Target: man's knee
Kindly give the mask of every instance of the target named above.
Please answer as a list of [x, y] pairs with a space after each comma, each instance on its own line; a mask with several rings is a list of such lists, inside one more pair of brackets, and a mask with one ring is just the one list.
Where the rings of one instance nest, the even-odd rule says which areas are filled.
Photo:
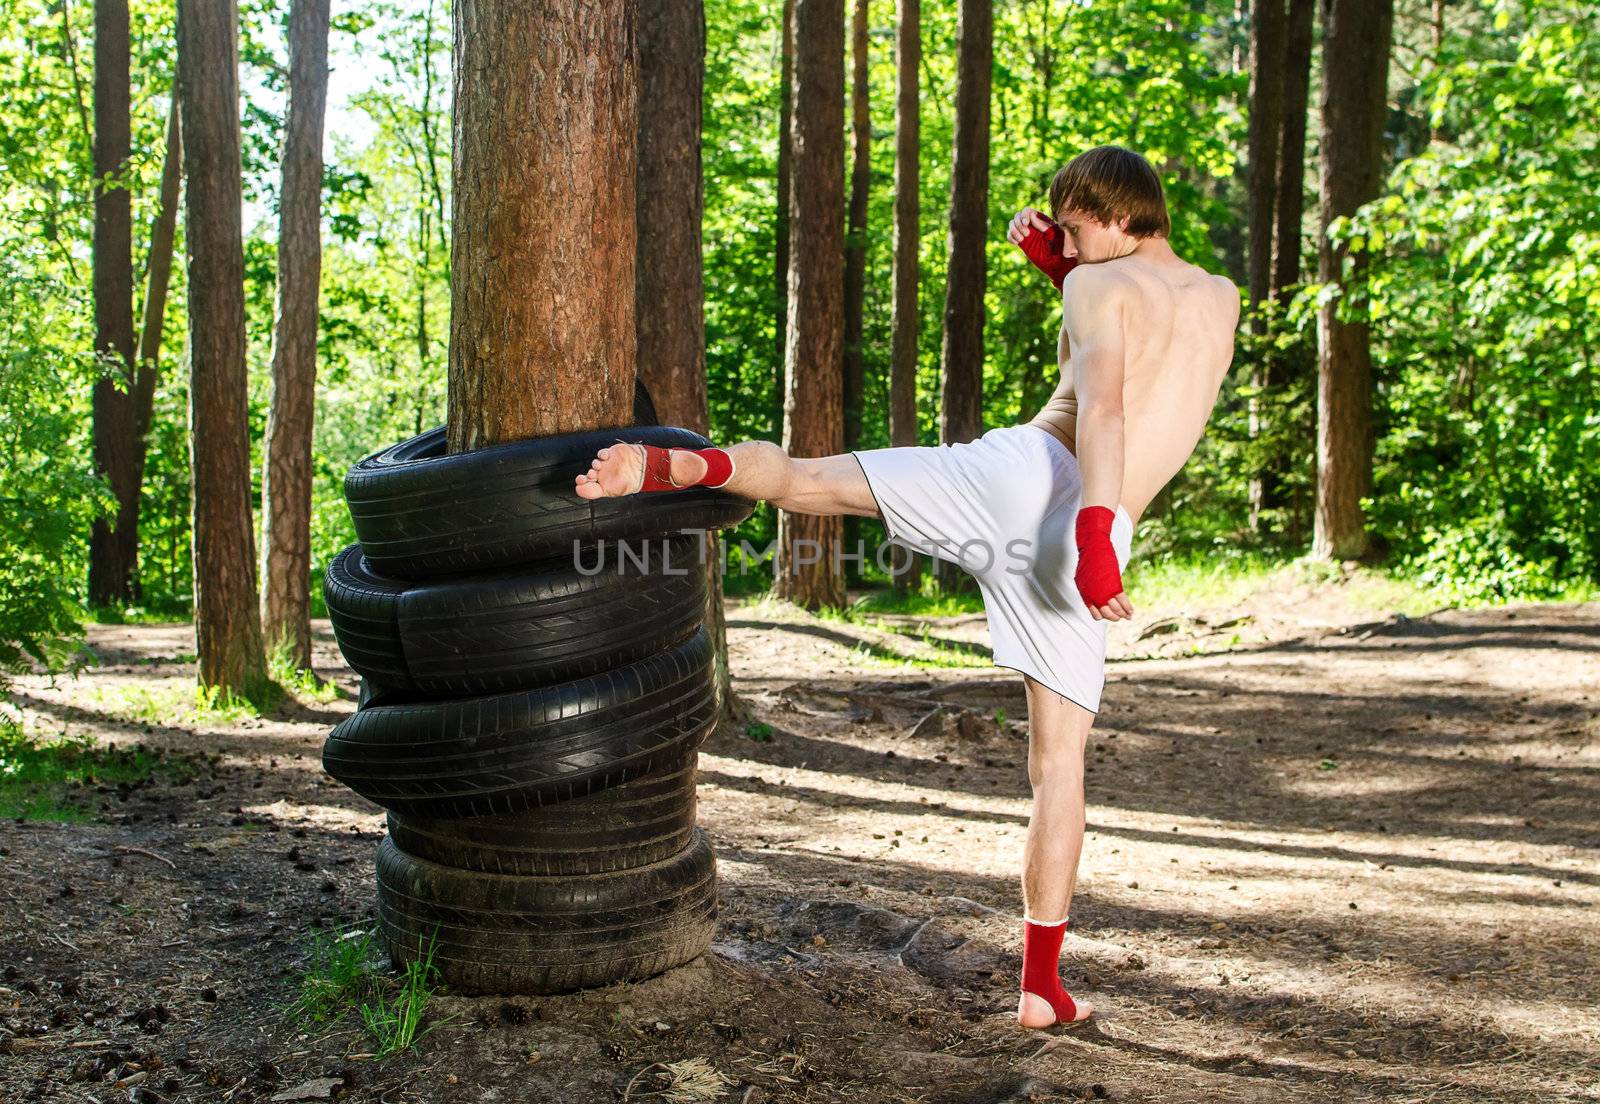
[[1080, 745], [1074, 746], [1070, 745], [1043, 750], [1030, 751], [1028, 766], [1030, 783], [1036, 791], [1045, 788], [1077, 787], [1080, 791], [1084, 780], [1084, 748]]

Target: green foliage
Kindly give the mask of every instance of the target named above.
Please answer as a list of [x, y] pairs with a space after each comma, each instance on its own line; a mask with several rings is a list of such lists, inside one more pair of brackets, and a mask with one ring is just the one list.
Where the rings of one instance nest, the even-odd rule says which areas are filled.
[[1439, 140], [1395, 169], [1386, 194], [1341, 231], [1372, 258], [1368, 286], [1377, 368], [1380, 432], [1371, 516], [1403, 564], [1428, 582], [1467, 600], [1556, 597], [1578, 579], [1600, 580], [1600, 370], [1600, 222], [1594, 200], [1600, 185], [1594, 121], [1600, 114], [1600, 16], [1592, 7], [1561, 0], [1500, 0], [1493, 12], [1504, 46], [1485, 53], [1483, 38], [1454, 38], [1425, 88]]
[[[1370, 260], [1365, 283], [1345, 287], [1343, 309], [1372, 320], [1377, 395], [1371, 524], [1381, 551], [1429, 593], [1471, 601], [1579, 594], [1600, 579], [1600, 401], [1595, 380], [1600, 259], [1594, 119], [1600, 114], [1600, 16], [1572, 0], [1497, 0], [1481, 8], [1448, 8], [1444, 47], [1435, 58], [1430, 28], [1399, 27], [1410, 64], [1394, 67], [1386, 154], [1392, 169], [1383, 197], [1334, 231]], [[1238, 63], [1248, 31], [1236, 5], [1218, 0], [1043, 0], [995, 7], [984, 379], [985, 425], [1028, 418], [1056, 385], [1060, 299], [1003, 238], [1006, 220], [1023, 205], [1042, 206], [1053, 171], [1081, 149], [1111, 141], [1144, 152], [1163, 174], [1179, 254], [1211, 270], [1241, 274], [1246, 77]], [[0, 509], [0, 676], [31, 664], [70, 667], [80, 633], [88, 528], [110, 500], [91, 468], [89, 394], [98, 369], [90, 353], [92, 9], [45, 0], [0, 0], [0, 112], [0, 309]], [[334, 16], [312, 515], [311, 591], [321, 614], [320, 573], [353, 533], [341, 494], [345, 472], [362, 455], [443, 421], [449, 328], [451, 11], [448, 0], [354, 0]], [[713, 437], [782, 439], [776, 197], [782, 0], [713, 0], [708, 5], [703, 155], [707, 376]], [[1142, 561], [1239, 565], [1225, 557], [1293, 557], [1309, 541], [1315, 474], [1315, 305], [1334, 290], [1309, 284], [1241, 329], [1235, 366], [1201, 450], [1148, 510], [1140, 531]], [[249, 412], [257, 466], [268, 398], [276, 267], [278, 152], [284, 114], [284, 4], [241, 3]], [[181, 223], [141, 504], [140, 605], [87, 613], [102, 620], [188, 617], [191, 603], [185, 289]], [[923, 5], [920, 188], [919, 441], [937, 441], [958, 4]], [[863, 354], [866, 372], [861, 449], [886, 446], [894, 163], [895, 3], [871, 0], [869, 82], [872, 137]], [[175, 61], [173, 0], [132, 0], [132, 158], [122, 182], [133, 197], [136, 272], [144, 267]], [[740, 538], [759, 550], [776, 536], [776, 512], [764, 504], [731, 537], [728, 594], [752, 594], [770, 582], [770, 561], [741, 574]], [[977, 596], [939, 597], [925, 576], [926, 593], [909, 599], [887, 592], [861, 614], [967, 608]], [[1250, 525], [1249, 483], [1268, 468], [1284, 472], [1279, 504]], [[870, 551], [881, 527], [858, 523]], [[857, 582], [882, 581], [869, 562]]]
[[0, 693], [8, 675], [36, 663], [55, 673], [73, 665], [80, 640], [85, 563], [81, 542], [93, 517], [115, 507], [108, 490], [90, 469], [87, 435], [88, 391], [96, 371], [69, 290], [44, 272], [38, 248], [25, 245], [16, 252], [0, 250], [0, 512], [6, 520], [0, 528]]

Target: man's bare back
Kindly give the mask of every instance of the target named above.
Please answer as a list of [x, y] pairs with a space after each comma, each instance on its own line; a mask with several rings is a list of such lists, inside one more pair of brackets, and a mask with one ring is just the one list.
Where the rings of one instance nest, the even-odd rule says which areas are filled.
[[[1228, 278], [1211, 274], [1177, 257], [1162, 241], [1166, 256], [1135, 253], [1077, 267], [1065, 280], [1064, 297], [1083, 295], [1117, 296], [1122, 302], [1124, 378], [1123, 398], [1124, 450], [1121, 503], [1136, 524], [1162, 487], [1175, 476], [1197, 446], [1230, 365], [1240, 306], [1237, 288]], [[1077, 373], [1064, 320], [1057, 349], [1062, 381], [1031, 423], [1046, 428], [1077, 453]]]

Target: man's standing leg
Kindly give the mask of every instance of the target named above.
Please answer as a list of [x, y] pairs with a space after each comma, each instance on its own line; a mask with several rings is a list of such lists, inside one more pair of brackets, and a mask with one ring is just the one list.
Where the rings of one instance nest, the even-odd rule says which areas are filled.
[[[752, 439], [725, 448], [734, 472], [719, 488], [749, 499], [771, 501], [779, 508], [798, 513], [827, 515], [848, 514], [870, 517], [880, 516], [877, 505], [858, 461], [850, 453], [816, 458], [791, 458], [779, 445]], [[588, 499], [626, 494], [639, 485], [643, 468], [643, 452], [639, 446], [624, 444], [600, 449], [588, 472], [576, 477], [576, 494]], [[671, 480], [685, 487], [699, 482], [707, 473], [707, 460], [692, 451], [676, 449], [671, 452]]]
[[1090, 1003], [1068, 997], [1059, 981], [1059, 949], [1066, 926], [1085, 830], [1084, 766], [1086, 745], [1094, 714], [1071, 702], [1029, 676], [1024, 676], [1029, 705], [1029, 774], [1033, 800], [1023, 864], [1025, 943], [1022, 985], [1018, 1016], [1023, 1027], [1042, 1027], [1058, 1021], [1077, 1021], [1087, 1018], [1093, 1009]]

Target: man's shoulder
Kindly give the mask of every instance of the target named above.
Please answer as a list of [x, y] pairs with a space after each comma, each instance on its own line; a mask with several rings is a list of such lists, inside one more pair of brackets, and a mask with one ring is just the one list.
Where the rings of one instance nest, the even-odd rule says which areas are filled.
[[1073, 268], [1063, 280], [1062, 293], [1071, 303], [1073, 294], [1078, 296], [1078, 302], [1105, 305], [1109, 299], [1136, 293], [1138, 286], [1136, 279], [1121, 263], [1122, 258], [1116, 258], [1108, 261], [1080, 264]]

